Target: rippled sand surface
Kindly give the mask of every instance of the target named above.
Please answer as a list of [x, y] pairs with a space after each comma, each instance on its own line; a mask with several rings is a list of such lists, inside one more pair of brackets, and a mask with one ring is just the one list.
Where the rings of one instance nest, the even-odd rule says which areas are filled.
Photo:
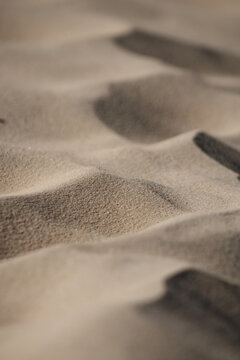
[[238, 360], [240, 356], [240, 33], [240, 1], [191, 0], [87, 0], [2, 0], [0, 4], [0, 296], [0, 360], [79, 360], [229, 360]]

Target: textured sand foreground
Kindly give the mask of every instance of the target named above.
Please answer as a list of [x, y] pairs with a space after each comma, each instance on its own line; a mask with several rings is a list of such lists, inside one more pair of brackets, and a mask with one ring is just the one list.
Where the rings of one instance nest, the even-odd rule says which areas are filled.
[[86, 0], [1, 0], [0, 6], [0, 360], [64, 360], [68, 359], [95, 360], [238, 360], [240, 356], [240, 40], [240, 1], [180, 0]]

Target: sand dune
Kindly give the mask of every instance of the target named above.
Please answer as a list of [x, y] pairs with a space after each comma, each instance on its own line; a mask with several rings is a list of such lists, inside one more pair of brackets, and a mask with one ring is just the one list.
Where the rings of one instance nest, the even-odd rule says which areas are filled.
[[238, 1], [143, 0], [80, 0], [4, 1], [0, 5], [0, 286], [0, 358], [4, 360], [60, 359], [169, 360], [239, 360], [240, 314], [240, 257], [240, 66], [239, 25], [240, 8]]

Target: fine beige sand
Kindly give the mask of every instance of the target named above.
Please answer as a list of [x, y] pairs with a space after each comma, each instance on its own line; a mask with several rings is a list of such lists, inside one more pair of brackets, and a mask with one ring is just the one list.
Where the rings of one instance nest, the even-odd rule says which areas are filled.
[[1, 0], [0, 8], [0, 360], [7, 360], [229, 360], [239, 360], [240, 352], [240, 2], [236, 0], [64, 0]]

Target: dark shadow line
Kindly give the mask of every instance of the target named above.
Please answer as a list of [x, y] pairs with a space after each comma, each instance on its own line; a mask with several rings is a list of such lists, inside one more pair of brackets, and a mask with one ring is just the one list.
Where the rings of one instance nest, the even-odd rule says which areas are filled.
[[197, 45], [178, 40], [158, 34], [159, 35], [140, 30], [133, 30], [132, 32], [114, 38], [114, 42], [121, 47], [129, 51], [139, 54], [155, 58], [175, 66], [202, 73], [212, 73], [231, 74], [233, 75], [240, 74], [240, 57], [234, 54], [200, 45]]
[[240, 173], [240, 152], [237, 150], [207, 134], [203, 132], [199, 132], [194, 138], [193, 141], [203, 152], [216, 161], [227, 168], [233, 171], [239, 175]]
[[177, 316], [196, 324], [197, 325], [201, 319], [203, 327], [203, 323], [210, 330], [215, 329], [229, 336], [235, 342], [239, 344], [240, 336], [240, 290], [239, 286], [231, 284], [209, 274], [194, 270], [187, 270], [170, 277], [166, 282], [166, 294], [162, 297], [151, 302], [139, 306], [140, 310], [149, 315], [154, 315], [154, 317], [163, 310], [171, 313], [171, 315]]

